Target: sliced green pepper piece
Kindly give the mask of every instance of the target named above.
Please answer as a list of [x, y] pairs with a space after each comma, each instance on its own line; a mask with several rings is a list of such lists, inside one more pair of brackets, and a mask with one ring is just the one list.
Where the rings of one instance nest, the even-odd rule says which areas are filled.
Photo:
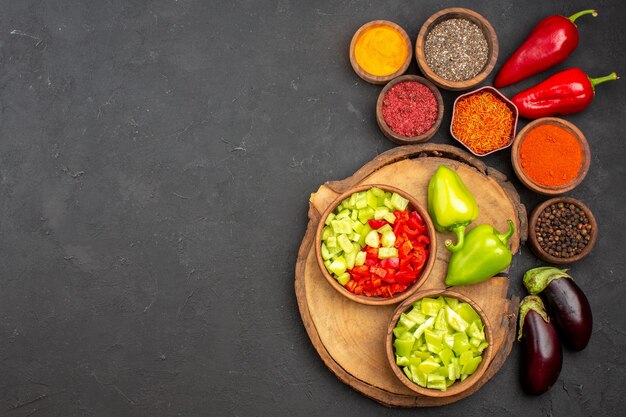
[[396, 354], [401, 356], [408, 357], [411, 353], [415, 339], [396, 339], [394, 342], [394, 346]]
[[478, 366], [481, 362], [482, 360], [482, 356], [478, 356], [471, 359], [466, 363], [462, 366], [462, 368], [461, 373], [465, 375], [469, 375], [475, 372]]
[[422, 311], [425, 315], [430, 316], [436, 317], [438, 313], [442, 306], [442, 303], [438, 299], [434, 299], [426, 297], [422, 299]]

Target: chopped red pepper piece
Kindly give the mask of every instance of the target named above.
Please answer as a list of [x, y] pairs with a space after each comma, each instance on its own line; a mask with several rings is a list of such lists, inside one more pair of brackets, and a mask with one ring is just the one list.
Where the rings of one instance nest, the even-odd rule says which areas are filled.
[[400, 264], [400, 262], [399, 258], [393, 257], [395, 258], [390, 258], [382, 259], [380, 263], [383, 268], [398, 268]]
[[401, 244], [401, 245], [399, 249], [399, 255], [402, 257], [406, 258], [409, 254], [413, 248], [411, 241], [407, 240]]
[[[350, 291], [357, 295], [362, 294], [369, 297], [391, 297], [395, 294], [403, 292], [418, 279], [429, 254], [430, 240], [422, 217], [415, 211], [410, 212], [406, 210], [393, 212], [396, 219], [392, 229], [396, 237], [394, 247], [398, 249], [398, 257], [381, 259], [378, 258], [378, 249], [367, 246], [361, 250], [367, 254], [364, 265], [356, 266], [348, 271], [352, 277], [345, 286]], [[370, 227], [377, 229], [389, 223], [384, 220], [368, 220]]]
[[396, 273], [396, 282], [400, 284], [408, 284], [412, 282], [416, 279], [417, 275], [417, 273], [413, 271], [408, 270], [404, 270]]
[[373, 229], [376, 230], [382, 227], [387, 224], [388, 224], [388, 222], [384, 220], [379, 220], [372, 219], [368, 220], [368, 222], [369, 226]]
[[371, 267], [370, 268], [370, 272], [380, 277], [385, 277], [387, 273], [387, 272], [384, 268], [377, 266], [373, 266]]
[[404, 225], [402, 229], [402, 233], [403, 232], [410, 238], [416, 238], [419, 234], [419, 230], [415, 230], [411, 229], [408, 225]]
[[356, 266], [350, 271], [352, 275], [365, 275], [369, 272], [369, 268], [365, 265], [359, 265], [361, 266]]
[[425, 250], [421, 247], [416, 247], [412, 255], [412, 263], [414, 267], [422, 267], [426, 260], [426, 254]]
[[423, 219], [420, 214], [416, 211], [413, 211], [409, 213], [409, 217], [415, 220], [420, 224], [423, 225], [425, 224]]
[[408, 221], [407, 220], [407, 225], [412, 229], [418, 229], [421, 225], [414, 217], [410, 217]]

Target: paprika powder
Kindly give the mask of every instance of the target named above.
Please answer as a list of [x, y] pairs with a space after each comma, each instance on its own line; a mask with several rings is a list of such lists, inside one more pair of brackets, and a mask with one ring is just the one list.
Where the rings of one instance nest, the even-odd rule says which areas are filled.
[[520, 160], [523, 171], [531, 180], [542, 186], [549, 187], [557, 187], [567, 184], [577, 176], [583, 163], [583, 150], [577, 138], [568, 130], [560, 126], [552, 124], [542, 124], [530, 130], [524, 138], [520, 146]]

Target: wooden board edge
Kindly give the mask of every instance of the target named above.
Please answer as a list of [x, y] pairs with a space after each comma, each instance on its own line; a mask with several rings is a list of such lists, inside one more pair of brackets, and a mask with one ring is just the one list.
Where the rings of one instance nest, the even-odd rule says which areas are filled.
[[395, 147], [380, 154], [372, 160], [364, 165], [351, 176], [345, 179], [336, 181], [331, 181], [323, 184], [333, 191], [339, 194], [360, 182], [368, 176], [387, 165], [409, 158], [415, 158], [433, 156], [441, 157], [456, 160], [470, 165], [485, 175], [487, 171], [487, 166], [477, 158], [461, 149], [451, 145], [426, 143], [424, 144], [408, 145]]

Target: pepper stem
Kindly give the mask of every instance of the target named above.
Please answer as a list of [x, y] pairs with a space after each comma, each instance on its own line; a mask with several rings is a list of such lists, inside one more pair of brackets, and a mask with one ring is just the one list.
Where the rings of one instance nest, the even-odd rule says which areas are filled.
[[575, 22], [575, 20], [584, 15], [592, 14], [593, 17], [596, 17], [598, 14], [596, 10], [592, 9], [587, 9], [589, 10], [584, 10], [576, 13], [570, 16], [568, 19], [573, 23]]
[[450, 239], [446, 240], [445, 243], [446, 248], [453, 253], [456, 252], [462, 248], [464, 244], [464, 241], [466, 225], [462, 225], [454, 228], [451, 231], [455, 233], [457, 241], [454, 245]]
[[497, 233], [496, 235], [499, 240], [504, 244], [506, 245], [513, 234], [515, 230], [514, 224], [513, 223], [511, 219], [507, 220], [508, 226], [508, 231], [504, 233]]
[[595, 86], [597, 85], [605, 82], [619, 79], [618, 75], [614, 72], [612, 72], [612, 73], [608, 75], [603, 77], [591, 78], [589, 76], [589, 82], [590, 80], [593, 89], [595, 90]]

